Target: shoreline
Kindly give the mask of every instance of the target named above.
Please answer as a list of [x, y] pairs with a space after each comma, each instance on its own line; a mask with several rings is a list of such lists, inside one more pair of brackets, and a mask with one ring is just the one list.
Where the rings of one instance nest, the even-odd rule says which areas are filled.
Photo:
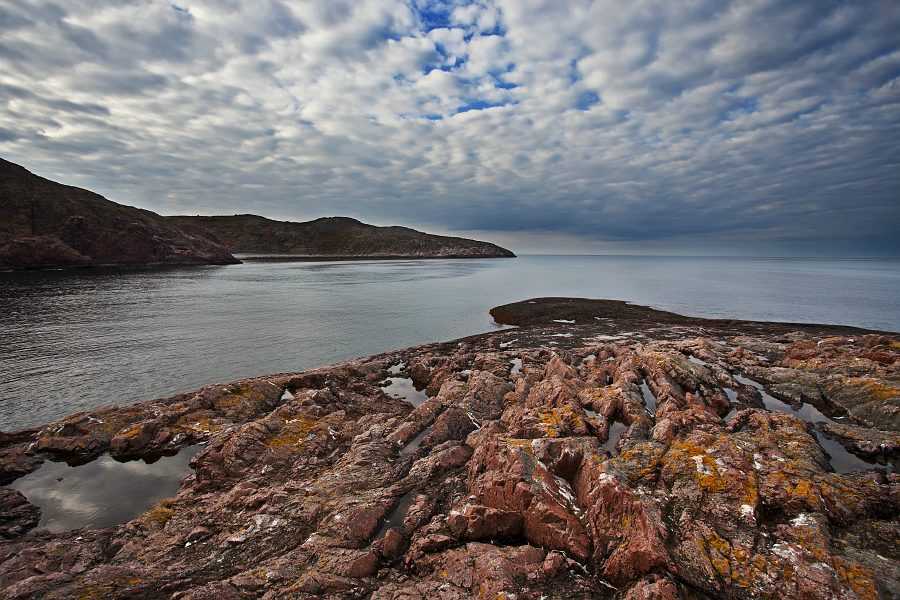
[[[0, 471], [4, 485], [35, 470], [48, 458], [83, 465], [107, 453], [117, 460], [149, 460], [201, 445], [177, 496], [117, 527], [52, 534], [32, 529], [38, 518], [33, 506], [0, 487], [1, 549], [43, 556], [51, 546], [66, 548], [83, 570], [48, 562], [41, 578], [26, 578], [22, 558], [0, 565], [0, 587], [26, 596], [63, 597], [90, 585], [111, 597], [154, 596], [154, 589], [201, 599], [228, 593], [339, 597], [355, 588], [380, 599], [451, 586], [455, 597], [468, 597], [475, 589], [441, 577], [443, 570], [461, 569], [497, 593], [604, 595], [608, 584], [633, 594], [664, 590], [663, 599], [688, 592], [717, 597], [777, 592], [789, 598], [830, 593], [884, 593], [899, 589], [900, 561], [861, 533], [870, 527], [899, 534], [900, 495], [897, 379], [900, 374], [900, 334], [839, 326], [692, 318], [622, 302], [566, 298], [538, 298], [492, 308], [491, 315], [511, 328], [386, 352], [301, 372], [253, 377], [160, 399], [78, 413], [42, 427], [0, 434]], [[386, 393], [397, 379], [426, 392], [408, 402]], [[788, 569], [811, 582], [809, 589], [791, 588], [794, 575], [762, 575]], [[742, 579], [707, 577], [725, 568], [745, 571]], [[824, 560], [835, 571], [823, 580], [814, 566]], [[99, 543], [121, 548], [110, 557], [93, 549]], [[271, 574], [257, 582], [247, 574], [260, 568]], [[808, 530], [820, 537], [797, 537]]]
[[445, 259], [449, 260], [494, 259], [502, 258], [506, 259], [519, 258], [515, 256], [498, 255], [494, 256], [468, 255], [439, 255], [431, 256], [397, 255], [352, 256], [348, 255], [334, 256], [322, 255], [318, 256], [272, 255], [258, 256], [239, 253], [235, 255], [235, 261], [225, 262], [185, 262], [181, 263], [165, 262], [143, 263], [106, 263], [10, 268], [0, 268], [0, 273], [43, 272], [48, 271], [116, 270], [155, 269], [214, 266], [229, 266], [252, 262], [352, 262], [403, 260], [403, 261], [420, 260], [434, 260]]

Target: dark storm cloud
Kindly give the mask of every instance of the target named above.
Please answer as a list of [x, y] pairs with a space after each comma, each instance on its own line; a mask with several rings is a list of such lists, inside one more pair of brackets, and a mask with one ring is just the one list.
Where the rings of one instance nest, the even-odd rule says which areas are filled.
[[0, 11], [0, 154], [41, 174], [94, 189], [115, 199], [166, 213], [260, 213], [298, 220], [331, 213], [446, 230], [493, 231], [514, 242], [516, 236], [569, 237], [574, 245], [687, 246], [779, 248], [900, 253], [900, 42], [900, 5], [893, 1], [781, 0], [699, 0], [691, 3], [558, 0], [243, 2], [124, 2], [11, 0]]

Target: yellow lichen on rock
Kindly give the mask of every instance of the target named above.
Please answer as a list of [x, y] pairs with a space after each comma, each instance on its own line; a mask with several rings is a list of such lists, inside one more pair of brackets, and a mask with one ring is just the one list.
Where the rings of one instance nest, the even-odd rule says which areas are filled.
[[266, 441], [266, 446], [273, 448], [295, 447], [305, 440], [318, 423], [316, 420], [302, 417], [297, 417], [285, 421], [280, 431]]
[[162, 529], [175, 514], [174, 508], [173, 510], [174, 501], [170, 499], [164, 499], [155, 506], [145, 512], [142, 518], [156, 525]]

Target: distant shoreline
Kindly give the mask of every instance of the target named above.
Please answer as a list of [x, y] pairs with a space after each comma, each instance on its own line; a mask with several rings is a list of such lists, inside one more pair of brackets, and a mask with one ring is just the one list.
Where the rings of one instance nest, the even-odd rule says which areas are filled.
[[447, 259], [493, 259], [498, 258], [505, 259], [516, 258], [516, 256], [492, 256], [470, 255], [429, 255], [425, 256], [407, 255], [338, 255], [334, 256], [322, 255], [304, 255], [270, 254], [260, 255], [236, 253], [236, 257], [243, 262], [313, 262], [391, 260], [424, 260]]

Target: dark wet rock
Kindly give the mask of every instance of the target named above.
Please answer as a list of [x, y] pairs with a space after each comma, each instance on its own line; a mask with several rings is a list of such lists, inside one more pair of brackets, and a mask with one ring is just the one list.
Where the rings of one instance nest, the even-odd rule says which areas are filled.
[[824, 423], [819, 426], [825, 433], [837, 439], [854, 454], [875, 459], [888, 459], [900, 456], [900, 433], [892, 431], [888, 432], [841, 423]]
[[429, 433], [422, 442], [423, 446], [427, 448], [436, 446], [449, 440], [464, 440], [468, 434], [479, 426], [465, 409], [457, 406], [451, 406], [439, 415], [434, 422]]
[[[12, 442], [5, 447], [0, 447], [0, 485], [4, 485], [35, 470], [42, 464], [43, 460], [31, 451], [37, 433], [28, 431], [28, 435], [22, 436], [18, 442]], [[0, 436], [7, 435], [0, 432]]]
[[92, 261], [90, 257], [84, 255], [67, 245], [55, 235], [30, 235], [12, 238], [4, 242], [0, 240], [0, 266], [7, 268], [27, 269], [77, 267], [90, 265]]
[[[518, 329], [399, 351], [311, 371], [253, 378], [127, 407], [106, 407], [28, 431], [0, 434], [0, 470], [9, 482], [50, 459], [79, 464], [107, 452], [119, 459], [149, 459], [200, 443], [179, 493], [118, 527], [53, 534], [35, 529], [37, 510], [8, 488], [0, 500], [0, 590], [9, 598], [162, 597], [218, 600], [252, 598], [625, 598], [636, 600], [687, 598], [888, 599], [900, 592], [900, 478], [893, 470], [896, 460], [897, 336], [830, 327], [690, 319], [626, 304], [552, 300], [509, 310], [525, 317]], [[385, 394], [379, 382], [400, 374], [432, 394], [417, 406]], [[850, 470], [835, 461], [837, 443], [854, 462]]]
[[29, 503], [25, 497], [18, 491], [7, 488], [0, 488], [0, 538], [14, 538], [22, 535], [37, 525], [40, 517], [40, 510], [35, 506]]

